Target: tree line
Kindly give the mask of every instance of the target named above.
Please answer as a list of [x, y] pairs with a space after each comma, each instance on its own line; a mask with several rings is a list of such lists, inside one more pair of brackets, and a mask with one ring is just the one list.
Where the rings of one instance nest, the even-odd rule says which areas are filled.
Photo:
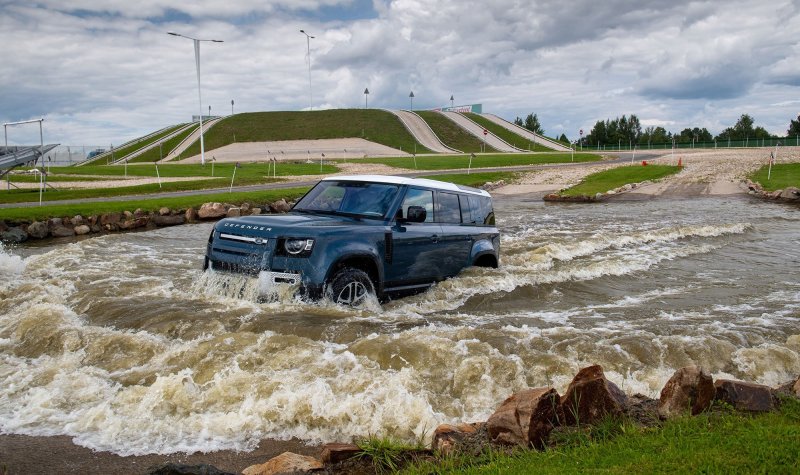
[[[637, 116], [633, 114], [603, 121], [597, 121], [591, 131], [581, 139], [584, 145], [641, 145], [676, 142], [676, 143], [690, 143], [755, 140], [780, 138], [770, 133], [763, 127], [754, 125], [754, 120], [749, 114], [743, 114], [734, 125], [725, 129], [714, 137], [706, 128], [686, 128], [677, 133], [673, 133], [660, 126], [651, 126], [643, 128]], [[800, 115], [797, 120], [791, 119], [787, 132], [787, 136], [795, 136], [800, 135]]]

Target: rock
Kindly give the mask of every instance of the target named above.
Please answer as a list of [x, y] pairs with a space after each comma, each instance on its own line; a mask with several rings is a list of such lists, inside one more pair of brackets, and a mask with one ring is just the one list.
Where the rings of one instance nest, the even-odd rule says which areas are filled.
[[185, 217], [186, 222], [194, 222], [198, 220], [198, 216], [197, 212], [193, 207], [192, 209], [191, 207], [186, 210], [184, 215]]
[[244, 469], [242, 475], [269, 475], [288, 472], [303, 472], [322, 469], [323, 465], [317, 460], [311, 457], [300, 455], [289, 452], [285, 452], [260, 465], [253, 465]]
[[132, 212], [125, 210], [127, 211], [123, 211], [123, 216], [126, 221], [135, 219], [134, 215]]
[[64, 226], [58, 226], [54, 228], [50, 232], [53, 237], [69, 237], [75, 235], [75, 231], [71, 228]]
[[77, 215], [70, 219], [70, 223], [74, 226], [78, 226], [84, 224], [85, 220], [84, 219], [81, 215]]
[[227, 211], [224, 205], [221, 203], [213, 202], [215, 203], [204, 203], [200, 208], [198, 212], [198, 217], [201, 219], [209, 219], [220, 218], [226, 215]]
[[91, 226], [98, 224], [99, 217], [96, 215], [92, 215], [88, 220], [88, 224]]
[[605, 378], [602, 366], [595, 365], [581, 369], [570, 384], [566, 392], [561, 398], [561, 406], [566, 424], [570, 425], [577, 424], [593, 424], [608, 415], [617, 416], [622, 414], [627, 397], [616, 385]]
[[160, 215], [160, 214], [152, 217], [151, 221], [157, 226], [161, 227], [166, 226], [170, 226], [184, 224], [185, 220], [185, 215]]
[[768, 196], [773, 199], [778, 199], [780, 198], [783, 191], [784, 190], [778, 190], [769, 194]]
[[28, 234], [20, 227], [11, 227], [5, 231], [0, 234], [0, 241], [3, 241], [15, 243], [20, 243], [26, 241], [28, 238]]
[[0, 220], [0, 232], [4, 232], [9, 229], [8, 228], [7, 224], [2, 220]]
[[159, 215], [162, 216], [166, 216], [171, 214], [170, 209], [167, 207], [161, 207], [158, 212]]
[[791, 389], [795, 396], [796, 397], [800, 398], [800, 378], [798, 378], [798, 380], [793, 384], [792, 389]]
[[136, 218], [144, 217], [148, 215], [148, 213], [140, 208], [138, 208], [134, 211], [133, 216]]
[[720, 379], [715, 382], [716, 393], [715, 399], [730, 404], [736, 409], [741, 411], [758, 412], [765, 412], [770, 411], [776, 408], [776, 400], [770, 388], [766, 386], [752, 383], [724, 379]]
[[241, 216], [241, 212], [240, 208], [236, 207], [231, 207], [227, 212], [226, 217], [230, 218], [234, 217], [238, 217]]
[[271, 211], [275, 213], [286, 213], [291, 209], [289, 205], [285, 200], [286, 199], [281, 199], [269, 205]]
[[251, 206], [249, 203], [245, 202], [246, 203], [242, 203], [239, 207], [242, 213], [245, 214], [249, 212], [251, 208]]
[[552, 193], [545, 195], [543, 199], [545, 201], [559, 201], [561, 200], [561, 196], [557, 193]]
[[780, 197], [781, 199], [793, 201], [796, 200], [800, 200], [800, 190], [796, 187], [788, 187], [780, 193]]
[[27, 229], [28, 236], [35, 238], [40, 239], [47, 237], [49, 234], [49, 229], [47, 223], [43, 222], [35, 221], [29, 225]]
[[98, 233], [102, 231], [102, 227], [101, 226], [97, 224], [94, 224], [90, 226], [92, 232], [94, 233]]
[[354, 457], [363, 452], [361, 448], [354, 444], [342, 443], [328, 443], [323, 446], [320, 458], [323, 464], [335, 464]]
[[528, 447], [532, 446], [542, 448], [554, 425], [558, 424], [560, 399], [558, 393], [552, 388], [536, 388], [518, 392], [507, 398], [487, 421], [487, 430], [493, 441], [503, 443]]
[[707, 409], [712, 404], [715, 394], [715, 389], [712, 377], [701, 368], [696, 366], [689, 366], [677, 370], [665, 385], [661, 392], [659, 404], [659, 414], [665, 417], [682, 415], [689, 411], [692, 415], [696, 415]]
[[253, 207], [255, 208], [251, 208], [250, 213], [251, 211], [251, 215], [258, 215], [262, 214], [262, 208], [258, 207]]
[[100, 215], [100, 222], [101, 226], [105, 227], [109, 224], [116, 224], [120, 222], [122, 218], [122, 214], [118, 212], [111, 212], [113, 213], [108, 213]]
[[595, 195], [594, 199], [597, 201], [601, 200], [603, 196], [603, 194], [599, 192]]
[[476, 433], [478, 428], [473, 424], [460, 424], [456, 425], [442, 424], [435, 429], [431, 446], [433, 450], [445, 456], [453, 453], [458, 445], [462, 443], [466, 438]]
[[91, 228], [87, 225], [79, 225], [74, 228], [75, 235], [83, 235], [87, 234], [91, 232]]
[[189, 465], [174, 463], [169, 463], [149, 469], [146, 475], [234, 475], [233, 473], [220, 470], [212, 465], [205, 464], [193, 465]]

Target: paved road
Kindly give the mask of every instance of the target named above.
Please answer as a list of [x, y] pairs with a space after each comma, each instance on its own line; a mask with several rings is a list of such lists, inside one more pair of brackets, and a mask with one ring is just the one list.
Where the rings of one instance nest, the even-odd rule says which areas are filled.
[[552, 149], [559, 151], [570, 151], [570, 148], [563, 145], [548, 138], [532, 132], [526, 129], [493, 114], [485, 113], [482, 116], [498, 125], [499, 125], [516, 134], [528, 139], [534, 143], [538, 143]]
[[[78, 204], [96, 202], [110, 202], [136, 200], [144, 200], [215, 194], [228, 192], [229, 188], [220, 188], [159, 193], [143, 195], [132, 195], [96, 198], [44, 201], [44, 205]], [[531, 171], [543, 169], [562, 167], [586, 167], [600, 163], [609, 164], [626, 162], [631, 160], [630, 153], [620, 153], [620, 158], [603, 162], [586, 162], [504, 167], [497, 167], [473, 169], [474, 173], [489, 172], [504, 172]], [[309, 180], [311, 181], [270, 183], [256, 185], [233, 187], [233, 192], [247, 192], [283, 189], [299, 187], [309, 187], [315, 184], [319, 180]], [[460, 173], [466, 173], [465, 169], [454, 169], [452, 170], [431, 170], [403, 173], [397, 173], [396, 176], [411, 177], [422, 177], [433, 175]], [[38, 201], [34, 202], [0, 204], [0, 208], [34, 207], [39, 205]], [[651, 160], [660, 156], [655, 154], [638, 152], [636, 156], [637, 160]]]
[[405, 110], [386, 110], [397, 116], [408, 130], [414, 137], [417, 141], [430, 150], [439, 153], [464, 153], [450, 148], [443, 144], [430, 127], [423, 119], [413, 112]]
[[523, 150], [517, 149], [490, 132], [486, 135], [483, 134], [484, 128], [466, 117], [460, 113], [445, 111], [438, 112], [444, 115], [465, 130], [490, 146], [501, 152], [519, 152]]

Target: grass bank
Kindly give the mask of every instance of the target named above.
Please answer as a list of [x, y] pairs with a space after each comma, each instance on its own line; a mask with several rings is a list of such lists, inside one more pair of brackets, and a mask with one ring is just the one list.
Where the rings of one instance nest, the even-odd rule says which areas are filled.
[[[773, 164], [771, 174], [769, 172], [769, 166], [764, 166], [749, 177], [752, 181], [760, 183], [766, 191], [775, 191], [780, 189], [784, 189], [790, 186], [800, 187], [800, 163], [791, 163], [787, 164]], [[766, 178], [770, 174], [770, 179]]]
[[160, 147], [154, 147], [144, 152], [130, 160], [129, 163], [138, 163], [155, 162], [164, 158], [185, 139], [199, 128], [199, 125], [190, 127], [186, 130], [169, 139], [164, 141]]
[[[441, 141], [448, 146], [466, 153], [478, 153], [482, 151], [482, 141], [462, 128], [457, 125], [451, 120], [439, 113], [434, 111], [416, 111], [416, 114], [420, 116], [431, 128]], [[487, 145], [486, 152], [498, 152], [492, 147]]]
[[624, 474], [679, 473], [796, 473], [800, 470], [800, 400], [786, 398], [777, 412], [758, 415], [738, 414], [718, 405], [713, 412], [670, 420], [655, 428], [643, 428], [624, 420], [610, 420], [596, 427], [587, 427], [554, 447], [543, 451], [519, 451], [509, 455], [497, 452], [486, 452], [478, 457], [453, 457], [435, 464], [431, 463], [421, 464], [407, 469], [404, 473], [415, 474], [448, 473], [483, 474], [488, 473], [529, 474], [534, 466], [536, 473], [573, 473], [600, 472]]
[[113, 160], [110, 153], [108, 156], [98, 160], [101, 163], [120, 159], [121, 158], [158, 141], [188, 124], [177, 124], [179, 125], [172, 126], [153, 136], [146, 139], [137, 139], [137, 141], [118, 149], [113, 149]]
[[[548, 153], [546, 154], [496, 154], [478, 155], [473, 158], [471, 163], [472, 169], [479, 168], [518, 166], [533, 165], [555, 163], [569, 163], [574, 159], [570, 153]], [[431, 170], [464, 169], [468, 168], [470, 164], [470, 155], [451, 155], [449, 156], [434, 156], [416, 157], [416, 161], [411, 157], [362, 159], [367, 163], [381, 164], [406, 169]], [[588, 162], [601, 160], [599, 155], [587, 153], [575, 153], [574, 162]]]
[[538, 142], [535, 144], [530, 140], [517, 134], [502, 126], [484, 117], [474, 113], [464, 113], [464, 115], [490, 132], [511, 145], [518, 148], [538, 152], [545, 152], [552, 151], [552, 149], [542, 145]]
[[[417, 142], [395, 115], [382, 110], [372, 109], [338, 109], [340, 110], [263, 112], [237, 114], [221, 120], [204, 135], [206, 152], [236, 142], [247, 142], [349, 138], [363, 138], [367, 140], [405, 151], [410, 152], [416, 148], [417, 153], [430, 153], [430, 151]], [[181, 154], [180, 158], [186, 158], [200, 153], [198, 140]]]
[[587, 176], [581, 183], [562, 192], [561, 195], [566, 196], [575, 196], [584, 195], [592, 197], [597, 193], [603, 193], [627, 184], [659, 179], [672, 174], [680, 172], [681, 168], [676, 166], [658, 165], [649, 165], [645, 166], [637, 165], [619, 167], [596, 173]]
[[422, 177], [423, 178], [448, 182], [460, 185], [470, 186], [477, 188], [489, 182], [495, 182], [502, 180], [509, 182], [515, 180], [519, 174], [511, 172], [477, 172], [479, 173], [463, 174], [431, 175]]

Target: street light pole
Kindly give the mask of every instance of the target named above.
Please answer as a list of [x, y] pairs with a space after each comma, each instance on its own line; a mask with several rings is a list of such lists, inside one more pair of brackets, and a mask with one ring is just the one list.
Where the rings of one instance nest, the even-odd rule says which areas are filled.
[[313, 97], [311, 77], [311, 67], [310, 44], [310, 39], [316, 38], [307, 33], [302, 29], [299, 31], [304, 34], [307, 38], [307, 50], [308, 66], [309, 88], [309, 109], [313, 111]]
[[364, 92], [365, 96], [365, 109], [369, 108], [368, 107], [368, 98], [369, 92], [368, 88], [365, 88]]
[[455, 108], [454, 107], [454, 97], [452, 94], [450, 98], [451, 104], [451, 109]]
[[410, 110], [413, 111], [413, 98], [415, 97], [413, 91], [411, 91], [409, 95], [410, 101]]
[[231, 115], [234, 115], [234, 101], [232, 98], [231, 103]]
[[203, 112], [201, 91], [200, 72], [200, 43], [201, 41], [222, 43], [222, 40], [208, 39], [197, 39], [173, 32], [166, 32], [170, 35], [191, 39], [194, 44], [197, 78], [198, 88], [199, 110], [200, 113], [199, 118], [200, 140], [201, 150], [201, 164], [205, 165], [204, 150], [204, 139], [202, 117], [202, 112]]

